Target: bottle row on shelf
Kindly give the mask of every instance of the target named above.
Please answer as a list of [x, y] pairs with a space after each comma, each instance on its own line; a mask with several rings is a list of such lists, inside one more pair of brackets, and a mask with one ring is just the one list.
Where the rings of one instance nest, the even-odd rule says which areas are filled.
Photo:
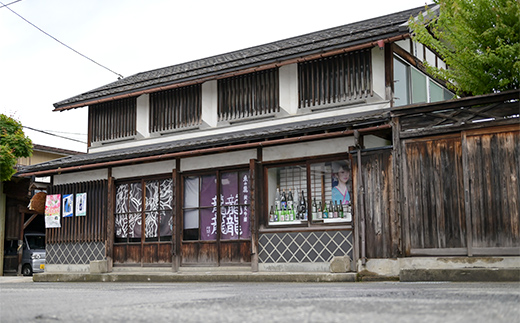
[[284, 189], [281, 194], [277, 188], [274, 205], [271, 205], [269, 215], [269, 222], [273, 223], [280, 222], [305, 221], [308, 219], [308, 212], [309, 210], [313, 221], [323, 220], [324, 222], [328, 222], [328, 219], [336, 219], [340, 221], [352, 221], [352, 207], [350, 201], [346, 204], [336, 201], [329, 201], [328, 205], [320, 201], [317, 203], [314, 197], [310, 210], [309, 209], [305, 197], [304, 191], [302, 191], [297, 203], [294, 203], [294, 198], [291, 190], [290, 189], [287, 195]]

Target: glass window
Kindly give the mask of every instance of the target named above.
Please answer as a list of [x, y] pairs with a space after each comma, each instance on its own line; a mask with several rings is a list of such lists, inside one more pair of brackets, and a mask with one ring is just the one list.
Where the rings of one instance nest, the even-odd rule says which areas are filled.
[[409, 96], [409, 79], [408, 66], [399, 60], [394, 58], [394, 106], [399, 106], [406, 105], [410, 103]]
[[[351, 177], [350, 162], [345, 160], [316, 163], [305, 165], [298, 165], [268, 168], [268, 197], [270, 202], [269, 225], [288, 225], [305, 223], [310, 220], [317, 223], [344, 222], [352, 221], [351, 212], [349, 211], [351, 199]], [[307, 171], [309, 167], [311, 177], [307, 180]], [[307, 191], [308, 181], [310, 185], [310, 195]]]
[[444, 89], [440, 86], [435, 83], [431, 80], [429, 80], [430, 100], [430, 102], [434, 102], [443, 101], [444, 99]]
[[161, 180], [142, 181], [131, 183], [119, 184], [116, 188], [116, 195], [115, 234], [116, 242], [140, 242], [143, 235], [143, 228], [145, 241], [171, 241], [173, 225], [173, 208], [172, 204], [173, 194], [173, 183], [172, 179], [163, 179]]
[[346, 160], [339, 160], [335, 161], [311, 164], [311, 185], [312, 201], [311, 212], [313, 222], [322, 222], [326, 223], [333, 222], [345, 222], [352, 221], [351, 210], [351, 194], [352, 190], [351, 179], [351, 170], [350, 161]]
[[412, 67], [410, 71], [411, 73], [412, 98], [412, 103], [423, 103], [428, 102], [426, 76], [420, 72], [413, 68]]
[[279, 224], [296, 224], [304, 222], [308, 220], [307, 205], [307, 192], [306, 165], [292, 165], [294, 166], [276, 167], [268, 169], [269, 185], [269, 195], [271, 203], [270, 208], [270, 214], [269, 223], [274, 225]]
[[217, 199], [217, 175], [209, 175], [185, 177], [184, 182], [183, 240], [187, 241], [192, 240], [213, 241], [217, 239], [217, 230], [220, 222], [220, 239], [227, 240], [249, 239], [251, 235], [250, 228], [250, 206], [249, 175], [248, 171], [221, 172], [220, 179], [220, 200]]

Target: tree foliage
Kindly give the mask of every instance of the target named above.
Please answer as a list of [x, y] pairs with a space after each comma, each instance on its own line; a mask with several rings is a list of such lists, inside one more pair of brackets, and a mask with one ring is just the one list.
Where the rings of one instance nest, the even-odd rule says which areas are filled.
[[410, 19], [410, 27], [413, 33], [413, 39], [436, 51], [447, 64], [449, 69], [440, 69], [427, 65], [428, 71], [437, 77], [451, 83], [451, 88], [459, 94], [468, 94], [477, 95], [503, 91], [519, 88], [520, 78], [520, 0], [434, 0], [440, 7], [439, 14], [435, 17], [429, 9], [426, 15], [421, 15], [416, 19]]
[[22, 124], [16, 120], [3, 114], [0, 114], [0, 181], [5, 181], [9, 180], [15, 172], [15, 166], [18, 158], [23, 157], [30, 157], [32, 154], [32, 142], [23, 132]]

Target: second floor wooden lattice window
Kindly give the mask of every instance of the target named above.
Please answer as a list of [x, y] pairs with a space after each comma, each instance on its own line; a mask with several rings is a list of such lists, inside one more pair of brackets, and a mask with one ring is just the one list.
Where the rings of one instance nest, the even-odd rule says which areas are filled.
[[279, 92], [278, 69], [270, 69], [253, 73], [222, 79], [218, 81], [218, 121], [224, 121], [234, 120], [279, 112]]
[[347, 101], [365, 98], [373, 94], [372, 89], [371, 49], [366, 49], [318, 59], [300, 63], [298, 67], [299, 81], [299, 108], [305, 108], [323, 105], [339, 103]]
[[197, 126], [201, 124], [201, 85], [198, 84], [189, 86], [171, 89], [150, 94], [150, 122], [149, 126], [150, 132], [158, 132]]
[[91, 105], [89, 109], [89, 142], [95, 142], [120, 139], [137, 135], [136, 124], [136, 97], [133, 97]]

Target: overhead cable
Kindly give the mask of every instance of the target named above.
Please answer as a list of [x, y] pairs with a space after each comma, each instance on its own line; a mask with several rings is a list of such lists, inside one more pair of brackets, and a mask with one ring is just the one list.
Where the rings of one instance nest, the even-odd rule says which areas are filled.
[[41, 130], [26, 126], [23, 126], [24, 128], [39, 132], [49, 135], [65, 139], [81, 143], [86, 144], [88, 143], [80, 140], [79, 140], [58, 135], [45, 131]]
[[37, 29], [43, 33], [56, 41], [62, 45], [73, 51], [83, 57], [87, 59], [101, 67], [109, 71], [118, 76], [118, 79], [124, 78], [121, 74], [117, 73], [105, 66], [97, 62], [83, 54], [72, 48], [59, 40], [46, 32], [23, 17], [14, 11], [10, 8], [7, 6], [12, 3], [10, 3], [6, 5], [0, 1], [1, 6], [6, 8], [19, 17]]

